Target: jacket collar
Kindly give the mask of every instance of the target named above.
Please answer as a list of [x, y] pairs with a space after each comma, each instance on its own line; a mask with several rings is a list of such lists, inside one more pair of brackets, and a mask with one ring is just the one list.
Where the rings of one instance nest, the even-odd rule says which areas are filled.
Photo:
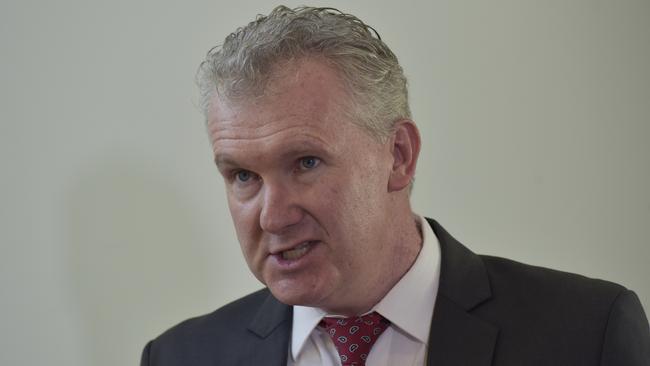
[[286, 322], [292, 320], [292, 307], [278, 301], [269, 291], [267, 296], [249, 325], [247, 328], [261, 338], [266, 338], [271, 334], [279, 327], [286, 326]]
[[248, 327], [248, 330], [253, 333], [252, 341], [245, 344], [249, 349], [243, 353], [244, 360], [241, 364], [250, 365], [266, 365], [275, 366], [286, 365], [288, 357], [288, 350], [291, 331], [292, 311], [292, 307], [278, 301], [267, 289], [268, 294], [266, 298], [259, 308]]
[[472, 315], [471, 311], [490, 299], [492, 295], [489, 281], [486, 269], [481, 258], [465, 247], [455, 239], [434, 220], [427, 219], [439, 240], [441, 249], [441, 267], [439, 291], [437, 298], [430, 330], [428, 354], [428, 365], [442, 366], [447, 365], [491, 365], [498, 332], [498, 328]]

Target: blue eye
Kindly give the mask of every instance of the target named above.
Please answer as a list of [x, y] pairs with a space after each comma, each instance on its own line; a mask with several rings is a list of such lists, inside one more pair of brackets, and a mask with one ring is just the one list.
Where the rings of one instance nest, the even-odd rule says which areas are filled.
[[245, 170], [241, 170], [236, 173], [236, 179], [241, 182], [246, 182], [251, 179], [251, 174], [250, 172]]
[[315, 168], [320, 162], [320, 159], [319, 159], [315, 157], [305, 157], [300, 160], [300, 167], [303, 169], [307, 170]]

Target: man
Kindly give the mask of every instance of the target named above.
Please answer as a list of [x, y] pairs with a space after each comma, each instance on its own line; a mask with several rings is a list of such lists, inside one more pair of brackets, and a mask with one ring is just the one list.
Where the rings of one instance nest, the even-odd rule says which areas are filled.
[[406, 80], [394, 54], [367, 25], [355, 17], [330, 9], [277, 7], [269, 16], [261, 17], [227, 37], [222, 47], [213, 49], [201, 65], [198, 77], [216, 164], [225, 181], [229, 206], [242, 250], [251, 271], [267, 288], [227, 305], [213, 313], [181, 323], [149, 343], [143, 352], [142, 365], [439, 365], [650, 365], [650, 330], [637, 296], [631, 291], [611, 283], [521, 264], [503, 259], [475, 255], [449, 235], [438, 223], [412, 213], [409, 197], [421, 143], [417, 128], [411, 118], [407, 100]]

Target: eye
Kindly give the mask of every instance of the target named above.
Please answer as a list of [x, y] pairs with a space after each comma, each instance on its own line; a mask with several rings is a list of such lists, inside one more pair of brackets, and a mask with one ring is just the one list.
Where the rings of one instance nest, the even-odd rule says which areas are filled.
[[241, 171], [236, 172], [235, 176], [236, 180], [243, 183], [249, 181], [252, 177], [252, 173], [248, 171], [244, 170], [239, 170]]
[[315, 157], [305, 157], [300, 159], [300, 168], [304, 170], [309, 170], [314, 168], [319, 165], [320, 161], [321, 160]]

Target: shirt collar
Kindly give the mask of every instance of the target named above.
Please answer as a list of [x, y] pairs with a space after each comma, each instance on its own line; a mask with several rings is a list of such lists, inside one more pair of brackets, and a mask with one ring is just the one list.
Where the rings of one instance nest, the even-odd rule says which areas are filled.
[[[411, 336], [423, 343], [427, 343], [429, 330], [438, 288], [440, 271], [440, 249], [438, 240], [428, 222], [422, 216], [417, 216], [423, 239], [423, 244], [416, 260], [409, 270], [376, 306], [370, 311], [376, 311], [389, 320], [394, 328]], [[320, 308], [302, 306], [293, 306], [293, 315], [291, 350], [294, 361], [298, 357], [307, 339], [323, 317], [328, 314]]]
[[438, 289], [440, 269], [440, 249], [438, 240], [431, 227], [426, 220], [419, 216], [419, 220], [423, 238], [423, 245], [415, 262], [400, 280], [373, 309], [390, 321], [397, 330], [404, 332], [423, 343], [427, 342], [433, 312]]

